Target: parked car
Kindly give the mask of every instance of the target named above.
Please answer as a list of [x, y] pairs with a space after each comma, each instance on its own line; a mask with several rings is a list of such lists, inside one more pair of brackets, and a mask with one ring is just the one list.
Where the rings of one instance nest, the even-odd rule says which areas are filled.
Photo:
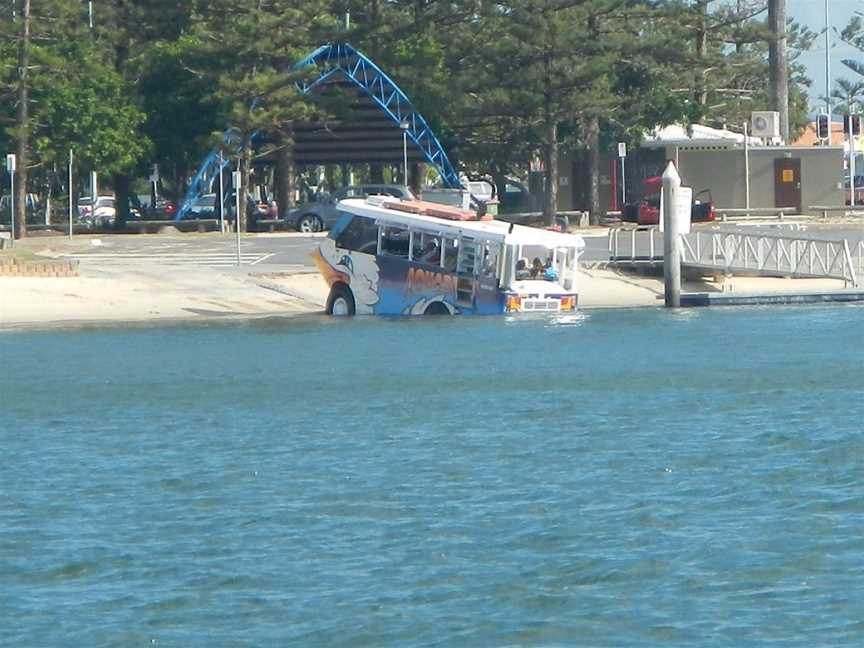
[[407, 200], [414, 199], [414, 195], [407, 186], [388, 184], [367, 184], [363, 185], [345, 187], [316, 201], [304, 204], [288, 212], [285, 217], [287, 223], [301, 232], [318, 232], [330, 229], [340, 217], [337, 207], [338, 201], [349, 198], [364, 198], [371, 195], [385, 195]]
[[[193, 203], [190, 210], [185, 214], [184, 218], [220, 218], [217, 207], [218, 201], [217, 193], [209, 193], [200, 195]], [[246, 199], [246, 215], [248, 224], [253, 225], [258, 218], [267, 218], [268, 210], [267, 205], [257, 203], [248, 193]], [[233, 223], [235, 218], [235, 194], [233, 190], [224, 195], [224, 217], [227, 222]]]
[[88, 227], [105, 227], [113, 225], [116, 214], [116, 210], [114, 200], [114, 196], [108, 195], [104, 195], [96, 197], [95, 206], [92, 197], [80, 197], [78, 201], [78, 207], [79, 221]]
[[[78, 206], [79, 222], [87, 227], [96, 228], [113, 227], [116, 217], [115, 197], [111, 195], [103, 195], [97, 197], [94, 210], [92, 197], [87, 196], [78, 198]], [[140, 220], [142, 216], [141, 208], [136, 195], [131, 195], [129, 201], [129, 220]]]
[[[36, 194], [32, 193], [26, 193], [27, 198], [26, 217], [27, 222], [40, 222], [44, 216], [44, 212], [39, 204]], [[5, 224], [9, 224], [11, 220], [11, 197], [7, 194], [0, 197], [0, 223]]]
[[522, 183], [512, 178], [508, 178], [502, 191], [501, 187], [498, 188], [498, 199], [500, 204], [499, 209], [502, 212], [527, 212], [532, 211], [533, 202], [531, 194], [527, 187]]
[[[662, 176], [648, 177], [643, 182], [643, 196], [638, 202], [626, 204], [622, 212], [621, 220], [627, 222], [634, 222], [640, 225], [658, 225], [660, 218], [660, 193], [662, 186]], [[716, 210], [709, 190], [703, 190], [694, 196], [691, 208], [691, 222], [709, 222], [716, 220]]]
[[170, 220], [174, 218], [177, 210], [176, 204], [171, 200], [163, 196], [157, 196], [154, 205], [150, 194], [135, 194], [130, 196], [130, 204], [139, 210], [143, 218], [150, 220]]
[[188, 213], [188, 218], [213, 218], [216, 211], [216, 204], [217, 198], [215, 193], [208, 193], [198, 196], [190, 205]]

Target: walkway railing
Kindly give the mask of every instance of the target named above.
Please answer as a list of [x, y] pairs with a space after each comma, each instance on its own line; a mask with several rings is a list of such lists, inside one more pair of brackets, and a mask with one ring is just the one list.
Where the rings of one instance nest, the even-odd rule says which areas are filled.
[[858, 241], [858, 243], [855, 247], [855, 251], [854, 258], [856, 271], [858, 276], [864, 276], [864, 239]]
[[702, 231], [696, 230], [682, 236], [683, 249], [682, 264], [717, 270], [730, 274], [745, 272], [755, 272], [761, 275], [818, 278], [831, 278], [840, 279], [853, 286], [858, 286], [857, 276], [847, 240], [833, 240], [765, 233], [744, 233], [736, 231]]
[[[864, 240], [857, 242], [851, 251], [847, 240], [830, 240], [804, 236], [716, 229], [712, 230], [694, 230], [682, 236], [682, 265], [730, 274], [751, 273], [767, 276], [819, 278], [831, 278], [843, 280], [847, 285], [858, 286], [858, 277], [864, 276]], [[663, 264], [663, 235], [656, 226], [637, 227], [614, 227], [609, 229], [608, 242], [609, 258], [611, 262], [629, 264]]]
[[[663, 235], [657, 226], [632, 226], [630, 227], [610, 227], [608, 235], [608, 246], [609, 258], [611, 262], [646, 263], [663, 263], [663, 251], [662, 247]], [[646, 248], [642, 250], [637, 242], [637, 233], [647, 233], [648, 241]]]

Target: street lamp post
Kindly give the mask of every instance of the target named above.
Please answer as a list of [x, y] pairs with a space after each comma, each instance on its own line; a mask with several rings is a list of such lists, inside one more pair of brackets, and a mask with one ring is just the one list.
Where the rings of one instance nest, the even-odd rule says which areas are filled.
[[825, 0], [825, 49], [826, 53], [825, 57], [826, 75], [825, 97], [828, 120], [828, 137], [826, 145], [830, 146], [832, 142], [832, 110], [830, 94], [831, 85], [830, 58], [831, 53], [830, 48], [830, 34], [829, 11], [829, 5], [828, 0]]
[[408, 174], [407, 151], [407, 133], [409, 128], [409, 124], [406, 120], [399, 123], [403, 136], [403, 177], [404, 183], [407, 187], [409, 185]]
[[218, 194], [219, 216], [220, 232], [224, 233], [226, 232], [224, 214], [224, 188], [223, 173], [224, 165], [222, 152], [220, 148], [219, 154], [218, 167], [219, 171]]

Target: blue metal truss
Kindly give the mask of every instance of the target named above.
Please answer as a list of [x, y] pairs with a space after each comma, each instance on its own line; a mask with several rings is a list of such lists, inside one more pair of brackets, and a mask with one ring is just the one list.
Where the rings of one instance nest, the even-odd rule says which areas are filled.
[[[441, 144], [424, 118], [413, 106], [407, 96], [382, 70], [363, 54], [347, 43], [338, 43], [321, 46], [296, 65], [295, 70], [315, 64], [321, 67], [321, 73], [311, 82], [297, 85], [306, 94], [339, 73], [364, 91], [391, 121], [398, 127], [407, 123], [407, 135], [428, 162], [436, 167], [445, 186], [451, 188], [462, 188], [461, 182]], [[224, 132], [224, 148], [212, 150], [205, 159], [187, 190], [182, 207], [178, 210], [175, 220], [181, 220], [188, 216], [192, 203], [201, 195], [210, 191], [212, 182], [223, 168], [230, 163], [229, 159], [239, 154], [242, 143], [239, 133], [233, 129]], [[229, 152], [219, 165], [220, 149]]]
[[348, 43], [336, 43], [322, 46], [296, 65], [297, 69], [315, 64], [322, 68], [321, 74], [313, 82], [299, 86], [303, 92], [308, 92], [340, 72], [349, 80], [366, 93], [397, 127], [407, 123], [407, 135], [428, 162], [436, 167], [445, 185], [450, 188], [463, 188], [460, 180], [441, 144], [424, 118], [414, 107], [403, 91], [374, 63]]
[[[190, 184], [184, 197], [183, 204], [176, 214], [174, 220], [178, 221], [188, 217], [192, 205], [200, 196], [211, 191], [213, 182], [224, 168], [230, 164], [230, 156], [238, 156], [242, 146], [242, 139], [240, 133], [234, 129], [228, 129], [223, 135], [223, 147], [212, 150], [205, 159]], [[227, 149], [229, 156], [223, 156]]]

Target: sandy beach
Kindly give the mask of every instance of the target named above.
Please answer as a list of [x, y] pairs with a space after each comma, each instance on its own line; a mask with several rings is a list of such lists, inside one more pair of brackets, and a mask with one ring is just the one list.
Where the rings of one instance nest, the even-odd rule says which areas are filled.
[[[218, 320], [281, 317], [323, 312], [327, 291], [327, 285], [316, 272], [295, 268], [288, 272], [267, 265], [218, 268], [173, 265], [164, 263], [138, 263], [127, 265], [106, 265], [82, 260], [78, 277], [0, 277], [0, 328], [35, 328], [59, 325]], [[602, 263], [588, 263], [580, 275], [580, 309], [654, 307], [663, 305], [663, 277], [637, 275], [621, 272]], [[776, 293], [843, 289], [843, 281], [806, 279], [735, 278], [727, 279], [725, 286], [709, 281], [687, 282], [683, 287], [683, 292], [718, 292], [722, 291]], [[28, 241], [28, 245], [37, 255], [56, 256], [57, 240]]]

